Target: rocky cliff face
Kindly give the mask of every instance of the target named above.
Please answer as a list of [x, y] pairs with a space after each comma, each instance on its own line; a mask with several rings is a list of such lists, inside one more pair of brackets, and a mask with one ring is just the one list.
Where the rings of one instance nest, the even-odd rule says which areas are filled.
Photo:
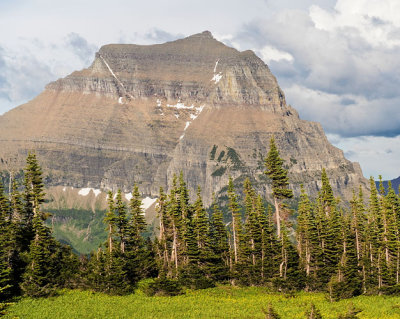
[[348, 198], [353, 188], [366, 184], [359, 165], [345, 159], [342, 152], [328, 142], [320, 124], [299, 119], [297, 112], [285, 102], [284, 95], [267, 66], [251, 51], [240, 52], [215, 40], [208, 31], [176, 41], [150, 46], [113, 44], [102, 46], [90, 67], [49, 84], [43, 93], [28, 103], [20, 106], [0, 117], [0, 157], [15, 168], [22, 166], [26, 153], [30, 150], [35, 150], [51, 184], [108, 189], [122, 188], [128, 192], [136, 181], [145, 196], [157, 196], [160, 185], [166, 187], [172, 175], [182, 170], [191, 190], [201, 185], [205, 203], [210, 204], [212, 192], [219, 192], [227, 183], [229, 174], [238, 180], [251, 174], [259, 190], [268, 192], [269, 187], [264, 175], [263, 158], [267, 153], [270, 136], [274, 135], [282, 156], [288, 166], [293, 190], [298, 194], [300, 182], [313, 195], [318, 191], [321, 168], [326, 168], [337, 195]]

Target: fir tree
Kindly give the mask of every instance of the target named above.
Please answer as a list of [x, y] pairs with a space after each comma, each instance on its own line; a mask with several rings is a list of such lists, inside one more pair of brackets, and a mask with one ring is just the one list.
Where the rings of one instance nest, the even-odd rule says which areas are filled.
[[232, 222], [231, 221], [232, 229], [233, 244], [234, 262], [238, 263], [241, 256], [239, 255], [240, 253], [239, 248], [240, 250], [239, 244], [240, 246], [239, 238], [242, 231], [241, 229], [242, 227], [241, 217], [240, 217], [238, 200], [237, 199], [237, 195], [235, 191], [232, 178], [230, 176], [228, 186], [229, 209], [231, 214]]
[[272, 188], [274, 200], [275, 210], [276, 215], [277, 233], [278, 237], [282, 236], [281, 235], [281, 219], [282, 201], [285, 199], [292, 198], [293, 194], [292, 190], [288, 188], [289, 183], [288, 182], [287, 170], [284, 169], [283, 165], [283, 161], [280, 157], [279, 152], [276, 146], [274, 137], [272, 137], [270, 141], [270, 148], [267, 156], [265, 160], [265, 165], [267, 169], [264, 173], [272, 180]]

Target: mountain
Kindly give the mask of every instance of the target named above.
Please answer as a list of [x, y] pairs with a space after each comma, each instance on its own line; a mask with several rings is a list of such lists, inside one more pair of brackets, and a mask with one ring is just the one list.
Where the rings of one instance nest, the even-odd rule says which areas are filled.
[[[397, 194], [399, 194], [400, 184], [400, 175], [399, 177], [392, 180], [390, 180], [392, 187], [396, 193]], [[382, 183], [384, 187], [386, 192], [387, 192], [389, 181], [382, 181]], [[375, 181], [376, 187], [379, 189], [380, 182], [379, 181]]]
[[360, 184], [367, 188], [360, 166], [345, 159], [343, 152], [329, 143], [320, 124], [300, 119], [295, 109], [286, 103], [283, 92], [266, 64], [251, 51], [240, 52], [214, 39], [209, 31], [175, 41], [153, 45], [113, 44], [102, 46], [90, 67], [48, 84], [45, 90], [33, 100], [10, 111], [0, 117], [0, 170], [16, 170], [23, 166], [27, 151], [34, 149], [45, 172], [48, 185], [114, 189], [120, 187], [126, 192], [130, 191], [134, 182], [138, 183], [142, 194], [153, 198], [158, 195], [159, 186], [166, 188], [173, 174], [182, 171], [191, 190], [201, 186], [205, 203], [210, 205], [212, 193], [223, 190], [230, 174], [238, 183], [246, 176], [252, 176], [258, 191], [270, 191], [264, 172], [263, 159], [267, 153], [270, 138], [273, 134], [282, 156], [286, 162], [292, 187], [298, 196], [300, 182], [310, 194], [316, 194], [320, 186], [321, 169], [325, 167], [336, 195], [349, 199], [352, 190]]

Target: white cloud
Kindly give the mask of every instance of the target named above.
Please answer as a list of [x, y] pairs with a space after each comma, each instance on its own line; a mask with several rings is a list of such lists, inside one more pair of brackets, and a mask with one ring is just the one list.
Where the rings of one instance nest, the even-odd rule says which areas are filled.
[[384, 178], [382, 179], [387, 180], [395, 178], [400, 175], [399, 167], [400, 149], [400, 136], [392, 138], [386, 137], [367, 136], [361, 137], [344, 138], [337, 135], [328, 134], [327, 136], [329, 141], [336, 146], [342, 149], [349, 160], [358, 162], [362, 164], [362, 168], [364, 175], [368, 178], [372, 175], [376, 180], [380, 174]]
[[278, 61], [285, 60], [290, 62], [293, 61], [293, 56], [289, 53], [285, 52], [273, 47], [266, 45], [268, 46], [265, 46], [260, 50], [261, 56], [265, 62], [269, 63], [272, 61]]

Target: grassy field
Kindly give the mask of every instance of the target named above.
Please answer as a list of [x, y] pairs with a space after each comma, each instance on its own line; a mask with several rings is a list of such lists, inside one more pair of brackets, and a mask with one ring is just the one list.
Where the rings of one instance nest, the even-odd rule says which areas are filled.
[[108, 296], [103, 294], [86, 291], [69, 290], [61, 291], [58, 296], [45, 299], [37, 299], [23, 298], [10, 307], [5, 318], [36, 319], [42, 319], [107, 318], [142, 318], [178, 318], [182, 319], [191, 318], [265, 318], [261, 309], [267, 307], [270, 302], [282, 319], [305, 318], [305, 312], [312, 301], [322, 313], [323, 318], [337, 318], [339, 314], [344, 314], [352, 302], [356, 308], [363, 309], [358, 318], [374, 318], [385, 319], [400, 318], [400, 297], [364, 296], [333, 303], [328, 302], [323, 294], [302, 292], [291, 297], [276, 293], [268, 293], [264, 288], [256, 287], [245, 288], [223, 287], [209, 289], [196, 291], [189, 291], [184, 295], [173, 297], [147, 297], [139, 290], [134, 294], [126, 296]]

